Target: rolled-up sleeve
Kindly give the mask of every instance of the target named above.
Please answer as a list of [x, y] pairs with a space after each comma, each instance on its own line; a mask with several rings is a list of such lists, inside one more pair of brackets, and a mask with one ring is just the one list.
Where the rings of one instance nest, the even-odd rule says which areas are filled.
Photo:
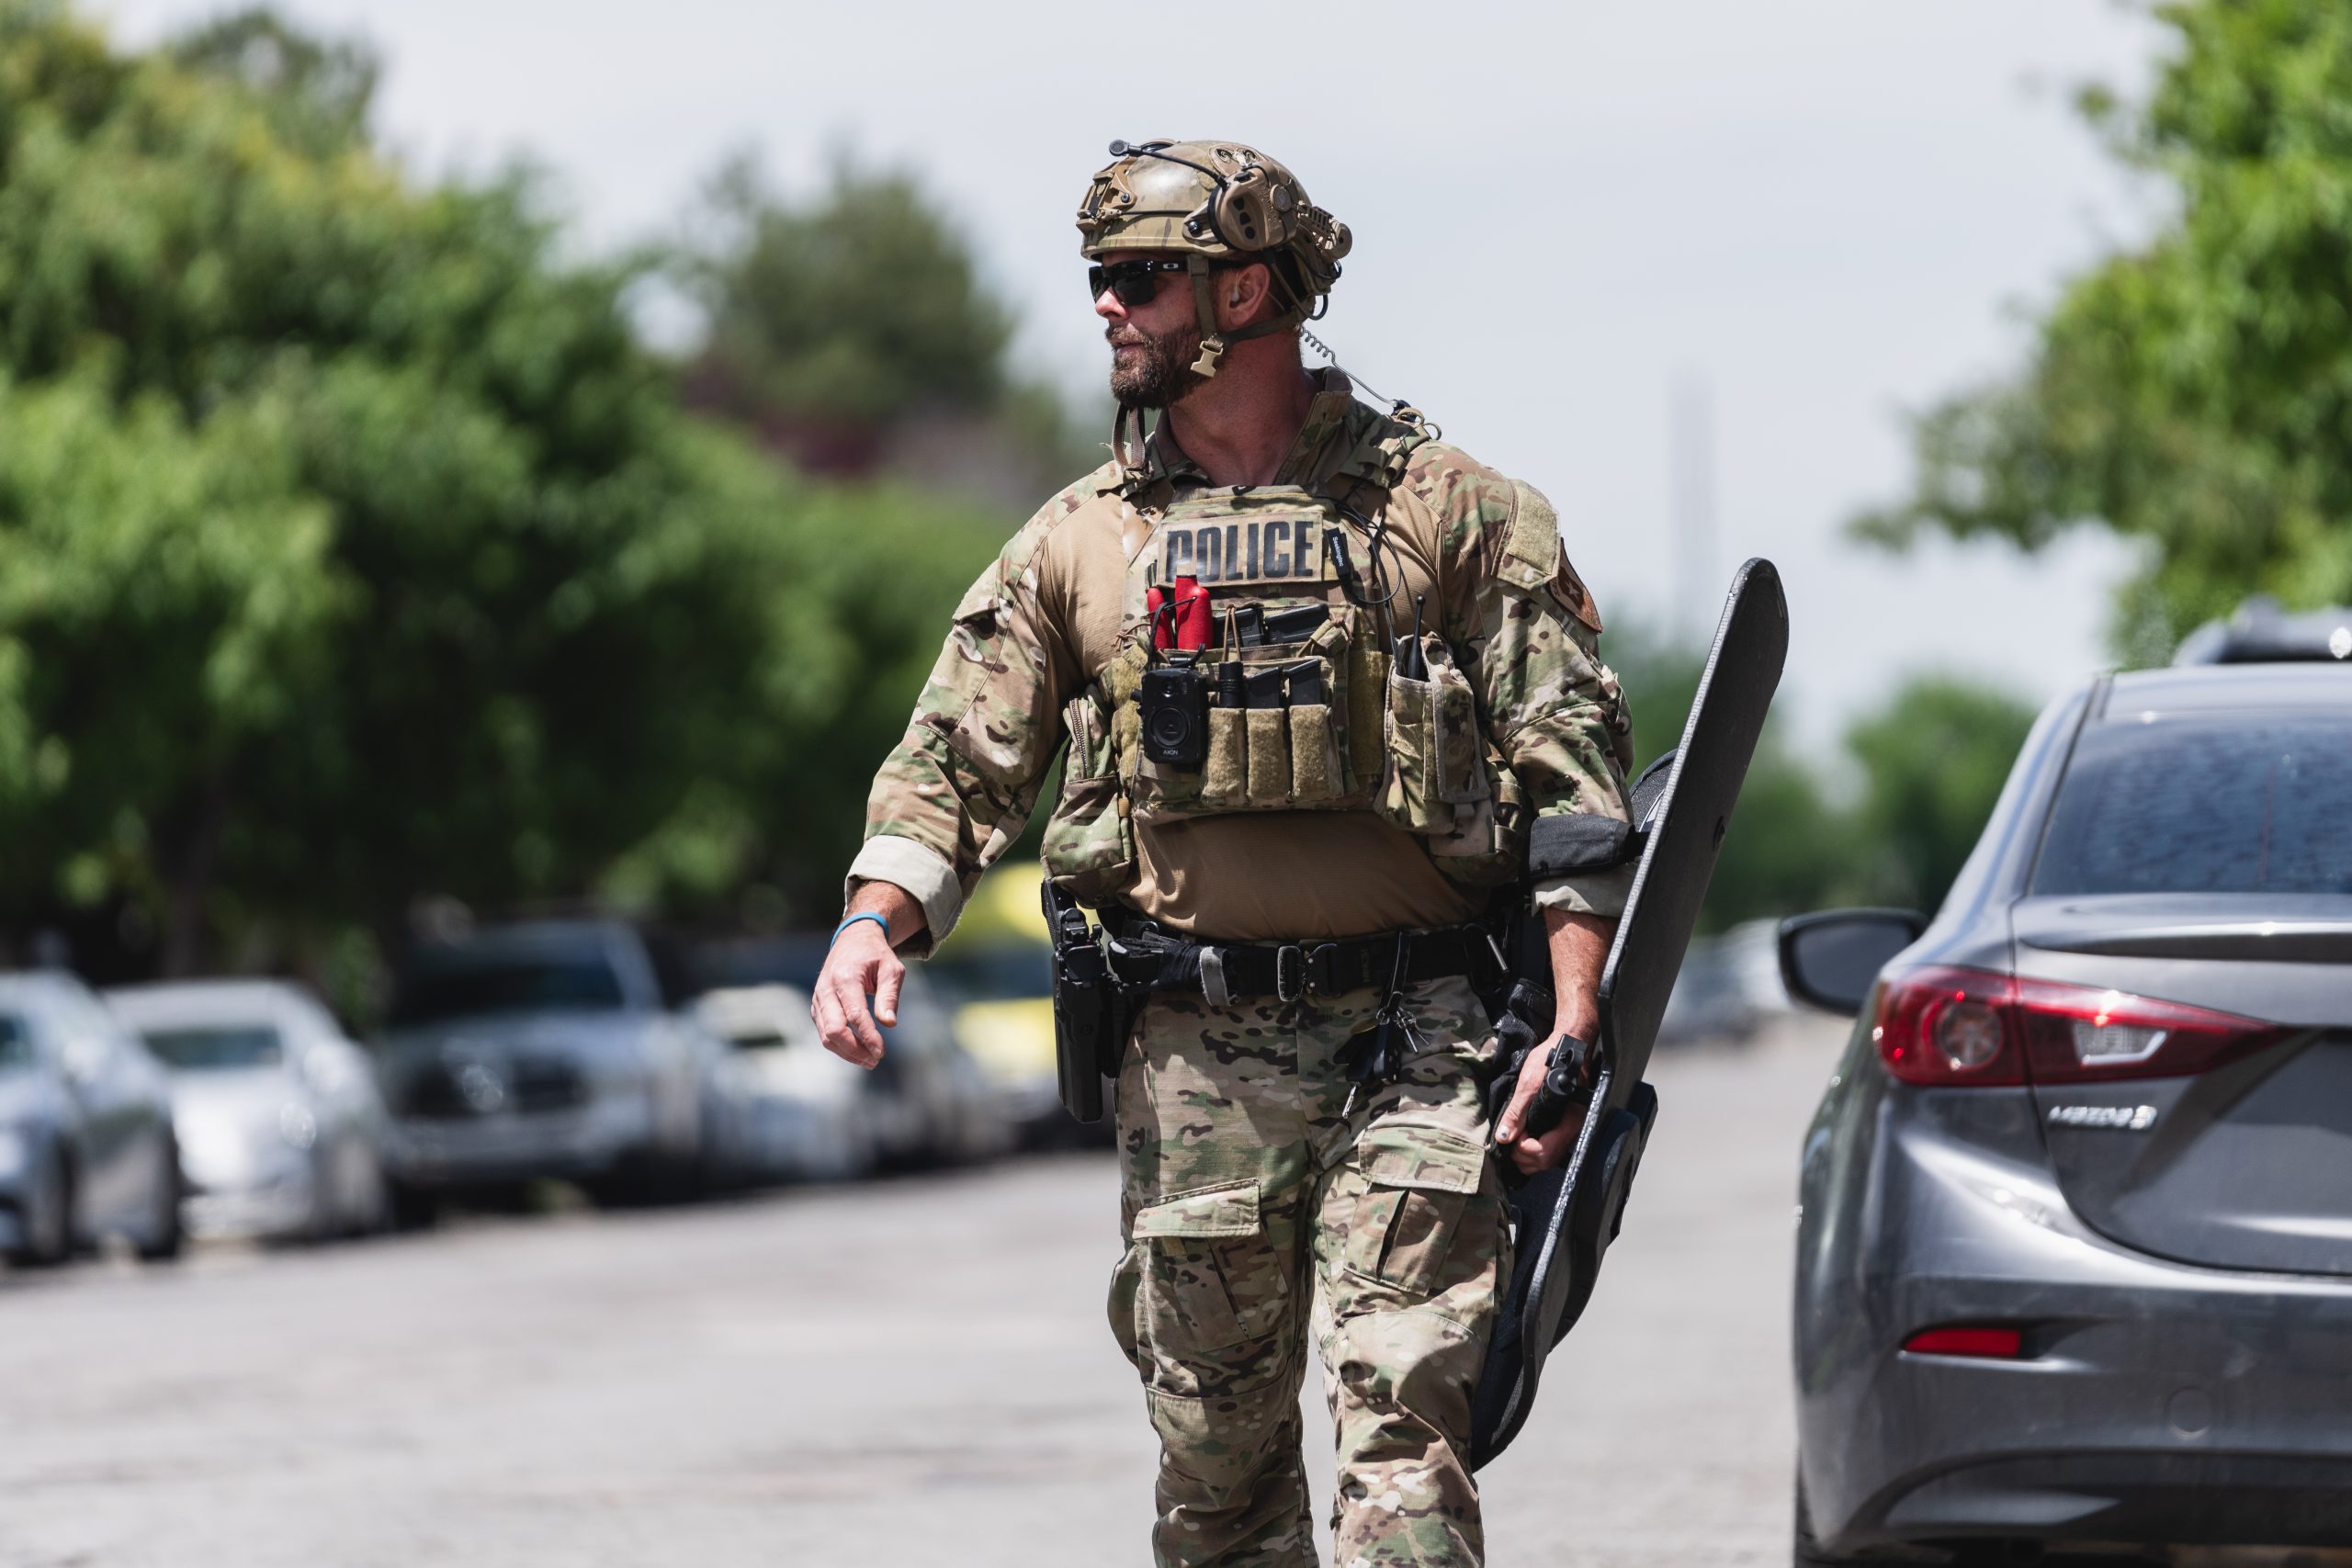
[[1043, 513], [1016, 536], [967, 592], [902, 739], [877, 772], [868, 800], [865, 843], [848, 873], [846, 893], [866, 881], [887, 881], [904, 888], [922, 907], [927, 930], [907, 944], [910, 956], [927, 956], [954, 927], [981, 874], [1021, 833], [1062, 741], [1059, 691], [1070, 677], [1062, 639], [1042, 613], [1034, 561], [1047, 522]]

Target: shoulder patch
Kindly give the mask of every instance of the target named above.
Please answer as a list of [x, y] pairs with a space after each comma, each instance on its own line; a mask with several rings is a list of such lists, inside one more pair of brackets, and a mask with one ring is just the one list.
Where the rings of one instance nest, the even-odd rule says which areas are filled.
[[1569, 614], [1597, 635], [1604, 630], [1597, 602], [1572, 567], [1563, 549], [1555, 575], [1551, 586], [1554, 595]]
[[1530, 485], [1511, 480], [1510, 519], [1497, 575], [1527, 592], [1533, 592], [1548, 585], [1565, 564], [1565, 553], [1559, 536], [1556, 514], [1548, 501]]
[[1597, 634], [1603, 629], [1596, 601], [1569, 561], [1560, 534], [1555, 510], [1541, 492], [1521, 481], [1512, 480], [1512, 520], [1497, 575], [1529, 592], [1547, 592], [1562, 609]]

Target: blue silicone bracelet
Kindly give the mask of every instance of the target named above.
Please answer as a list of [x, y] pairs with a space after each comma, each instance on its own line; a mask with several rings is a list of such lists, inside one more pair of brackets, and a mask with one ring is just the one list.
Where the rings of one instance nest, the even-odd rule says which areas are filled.
[[889, 939], [889, 928], [888, 919], [877, 912], [867, 911], [851, 915], [837, 926], [831, 942], [837, 942], [842, 933], [859, 921], [873, 921], [882, 928], [887, 943]]

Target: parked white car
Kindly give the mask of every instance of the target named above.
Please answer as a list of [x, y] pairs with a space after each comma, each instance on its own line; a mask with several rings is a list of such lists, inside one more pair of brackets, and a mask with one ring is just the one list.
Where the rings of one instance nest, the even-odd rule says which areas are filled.
[[703, 1026], [729, 1045], [719, 1100], [732, 1123], [725, 1138], [741, 1179], [750, 1181], [788, 1179], [842, 1180], [864, 1177], [875, 1168], [880, 1154], [875, 1107], [866, 1072], [824, 1050], [809, 1015], [809, 995], [797, 987], [773, 984], [716, 990], [699, 998], [695, 1010]]
[[390, 1216], [383, 1152], [386, 1119], [368, 1059], [311, 993], [293, 984], [263, 980], [221, 980], [142, 986], [108, 991], [105, 999], [169, 1071], [174, 1121], [184, 1179], [183, 1221], [189, 1233], [198, 1236], [317, 1240], [379, 1231]]
[[[872, 1072], [860, 1072], [879, 1162], [886, 1166], [959, 1163], [990, 1159], [1011, 1150], [1016, 1133], [999, 1089], [956, 1037], [952, 1015], [921, 967], [904, 976], [896, 1025], [883, 1029], [885, 1054]], [[785, 987], [805, 997], [820, 972], [829, 941], [821, 933], [789, 937], [744, 939], [706, 946], [696, 965], [698, 977], [714, 989]]]

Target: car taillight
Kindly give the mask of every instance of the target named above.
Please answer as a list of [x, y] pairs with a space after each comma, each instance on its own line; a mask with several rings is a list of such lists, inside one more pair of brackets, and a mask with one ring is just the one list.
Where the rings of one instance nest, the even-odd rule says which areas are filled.
[[1907, 1337], [1902, 1349], [1916, 1354], [1996, 1359], [2019, 1359], [2023, 1354], [2023, 1334], [2015, 1326], [1956, 1325], [1919, 1331]]
[[1872, 1039], [1890, 1073], [1907, 1083], [1941, 1086], [2083, 1082], [2194, 1075], [2276, 1043], [2286, 1032], [2267, 1022], [2107, 989], [1955, 967], [1929, 966], [1891, 976], [1882, 988]]
[[1882, 987], [1873, 1039], [1883, 1061], [1897, 1078], [1918, 1085], [2014, 1085], [2025, 1082], [2023, 1055], [2010, 1034], [2007, 1014], [2014, 1001], [2014, 984], [2008, 977], [1986, 972], [1939, 966], [1916, 969], [1890, 976]]

